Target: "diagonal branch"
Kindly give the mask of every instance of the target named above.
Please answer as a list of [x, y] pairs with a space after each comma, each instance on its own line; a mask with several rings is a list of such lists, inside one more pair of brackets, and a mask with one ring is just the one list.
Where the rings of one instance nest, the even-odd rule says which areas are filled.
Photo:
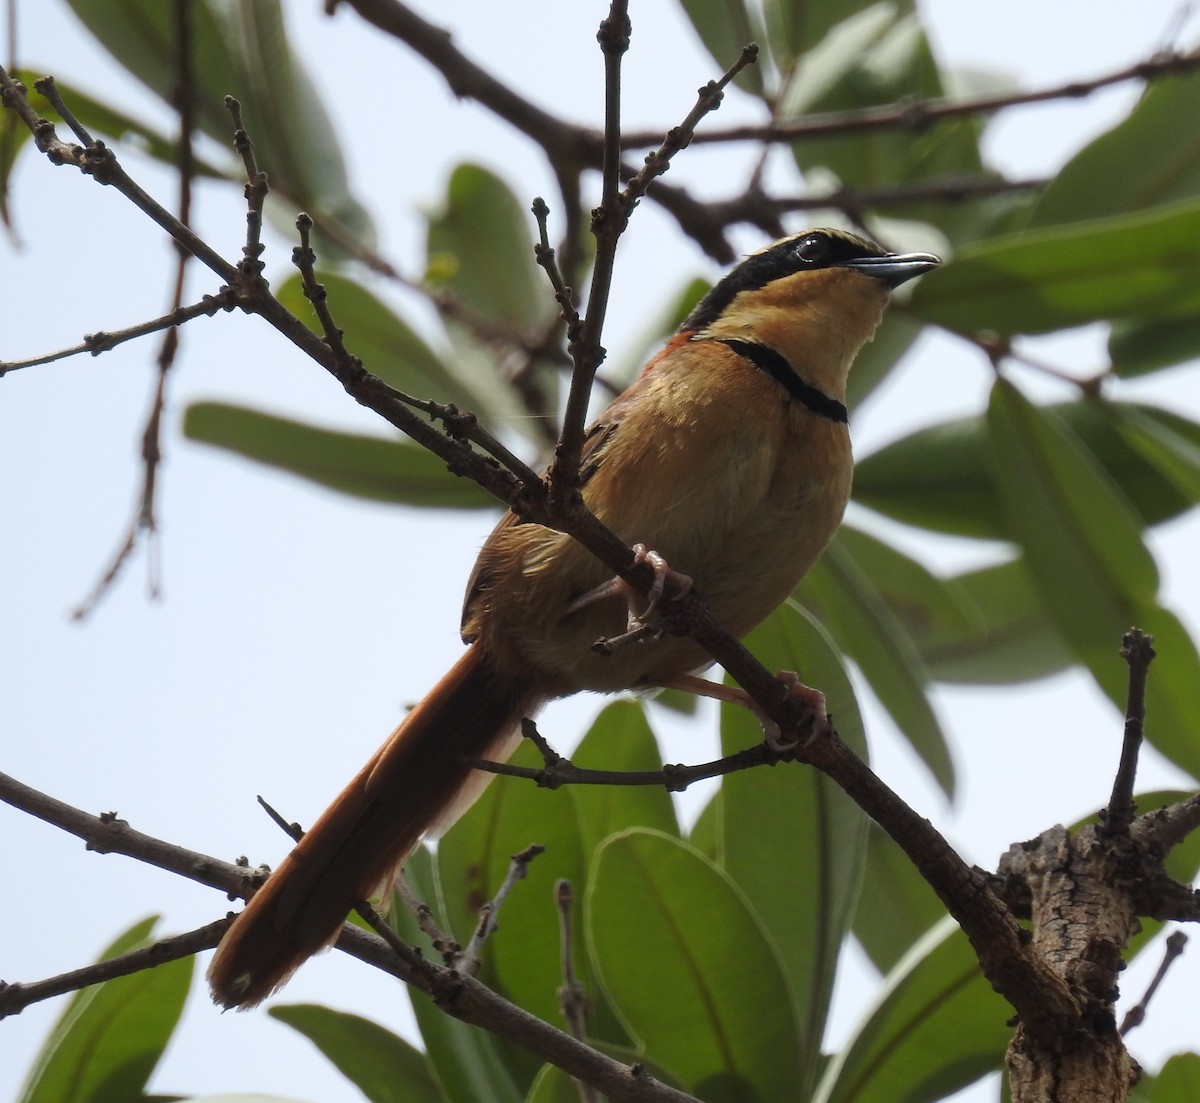
[[[380, 969], [431, 996], [444, 1012], [511, 1041], [578, 1078], [586, 1080], [618, 1103], [695, 1103], [693, 1097], [652, 1079], [638, 1066], [630, 1067], [603, 1054], [514, 1005], [474, 979], [436, 964], [407, 944], [390, 945], [378, 936], [346, 923], [337, 941], [337, 948]], [[0, 800], [86, 840], [90, 849], [108, 853], [121, 853], [239, 897], [249, 896], [261, 881], [261, 874], [138, 832], [113, 815], [94, 816], [39, 792], [0, 772]], [[0, 1016], [22, 1009], [21, 996], [53, 984], [57, 994], [104, 978], [92, 967], [46, 981], [0, 988]], [[188, 944], [192, 953], [217, 943], [225, 920], [167, 941], [164, 954]], [[140, 968], [151, 967], [154, 947], [135, 963]], [[74, 975], [78, 983], [68, 987], [65, 978]]]

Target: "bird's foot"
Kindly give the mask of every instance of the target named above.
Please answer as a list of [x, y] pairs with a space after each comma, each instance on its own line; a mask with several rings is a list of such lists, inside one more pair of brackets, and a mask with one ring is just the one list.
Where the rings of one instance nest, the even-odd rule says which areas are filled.
[[654, 571], [654, 580], [648, 593], [644, 596], [620, 577], [615, 577], [577, 597], [568, 607], [567, 614], [572, 614], [597, 602], [615, 596], [623, 597], [627, 606], [627, 632], [632, 633], [642, 629], [670, 586], [672, 597], [682, 597], [691, 591], [693, 578], [671, 568], [662, 555], [639, 543], [632, 546], [636, 564], [648, 563]]

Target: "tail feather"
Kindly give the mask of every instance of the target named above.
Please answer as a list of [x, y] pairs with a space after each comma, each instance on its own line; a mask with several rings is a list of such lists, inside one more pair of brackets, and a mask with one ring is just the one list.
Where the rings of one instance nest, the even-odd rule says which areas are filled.
[[463, 791], [478, 795], [480, 774], [459, 762], [459, 756], [486, 757], [511, 751], [498, 745], [518, 730], [520, 718], [541, 703], [532, 687], [497, 673], [481, 650], [473, 646], [409, 715], [327, 809], [238, 916], [223, 939], [207, 973], [214, 1000], [226, 1007], [251, 1007], [270, 995], [310, 956], [333, 942], [350, 910], [392, 876], [425, 833], [464, 806]]

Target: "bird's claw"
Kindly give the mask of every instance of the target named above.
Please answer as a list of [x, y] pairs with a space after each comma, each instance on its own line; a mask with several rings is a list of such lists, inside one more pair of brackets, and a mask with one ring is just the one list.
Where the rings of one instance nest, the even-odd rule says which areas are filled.
[[636, 564], [649, 564], [654, 572], [654, 581], [645, 597], [620, 577], [610, 579], [576, 598], [567, 608], [568, 616], [597, 602], [613, 596], [623, 596], [627, 607], [627, 633], [634, 633], [643, 628], [670, 585], [674, 591], [674, 596], [681, 597], [690, 592], [693, 584], [691, 577], [672, 569], [662, 555], [639, 543], [632, 546]]

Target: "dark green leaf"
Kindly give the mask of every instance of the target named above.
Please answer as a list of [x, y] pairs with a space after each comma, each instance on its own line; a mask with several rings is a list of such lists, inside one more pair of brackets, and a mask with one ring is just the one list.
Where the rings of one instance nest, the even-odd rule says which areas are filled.
[[[718, 73], [725, 70], [737, 60], [743, 47], [751, 43], [763, 43], [763, 32], [755, 11], [750, 9], [744, 0], [680, 0], [685, 12], [701, 40], [716, 64]], [[745, 91], [761, 96], [763, 92], [762, 55], [760, 61], [743, 69], [736, 79], [736, 83]]]
[[[781, 97], [780, 118], [791, 120], [811, 113], [850, 111], [884, 105], [911, 98], [938, 97], [944, 93], [943, 81], [917, 12], [911, 3], [891, 4], [876, 3], [846, 18], [805, 54], [803, 63], [795, 67]], [[931, 178], [977, 174], [983, 169], [978, 147], [980, 124], [974, 119], [945, 120], [916, 132], [901, 127], [835, 136], [816, 136], [793, 143], [793, 154], [804, 172], [821, 165], [831, 170], [847, 187], [864, 188], [884, 187]], [[965, 236], [980, 218], [970, 205], [923, 202], [879, 207], [883, 215], [933, 223], [953, 240]]]
[[994, 385], [988, 416], [993, 475], [1009, 527], [1024, 547], [1034, 581], [1052, 617], [1082, 657], [1094, 657], [1098, 648], [1107, 661], [1135, 606], [1154, 600], [1158, 583], [1156, 567], [1142, 540], [1139, 523], [1125, 497], [1061, 423], [1031, 404], [1008, 381], [1001, 379]]
[[833, 636], [842, 652], [855, 662], [879, 700], [948, 797], [954, 794], [954, 769], [945, 737], [928, 697], [929, 677], [919, 651], [875, 584], [873, 570], [857, 562], [849, 544], [834, 542], [804, 580], [799, 595], [814, 610]]
[[974, 951], [956, 923], [948, 917], [916, 943], [887, 978], [882, 992], [841, 1053], [834, 1058], [814, 1098], [814, 1103], [925, 1103], [945, 1097], [1001, 1066], [1012, 1031], [1006, 1024], [1012, 1009], [984, 980]]
[[1165, 476], [1177, 489], [1194, 503], [1200, 502], [1200, 426], [1163, 411], [1120, 406], [1114, 409], [1119, 430], [1130, 445]]
[[[74, 995], [38, 1055], [19, 1098], [19, 1103], [106, 1103], [110, 1100], [136, 1100], [141, 1096], [178, 1023], [191, 982], [194, 958], [186, 957], [84, 989]], [[102, 961], [151, 945], [156, 916], [137, 923], [104, 951]]]
[[192, 404], [185, 412], [183, 427], [186, 437], [231, 451], [261, 463], [295, 474], [337, 491], [379, 501], [435, 508], [478, 508], [493, 504], [491, 499], [470, 480], [451, 476], [444, 462], [421, 447], [406, 441], [351, 434], [320, 428], [243, 407], [212, 402]]
[[1176, 365], [1200, 356], [1200, 318], [1190, 317], [1146, 321], [1139, 319], [1114, 322], [1109, 338], [1108, 350], [1114, 373], [1122, 378], [1134, 377]]
[[[997, 539], [1011, 538], [991, 482], [985, 424], [981, 417], [967, 417], [920, 430], [861, 459], [855, 464], [855, 500], [899, 521], [956, 535]], [[1063, 422], [1120, 487], [1145, 524], [1156, 524], [1179, 515], [1192, 505], [1190, 499], [1124, 440], [1114, 421], [1114, 411], [1144, 410], [1169, 419], [1170, 426], [1200, 445], [1200, 427], [1152, 407], [1087, 400], [1044, 407], [1047, 414]]]
[[1171, 613], [1157, 605], [1157, 569], [1142, 540], [1138, 520], [1125, 497], [1064, 424], [1030, 404], [1006, 380], [997, 381], [988, 412], [994, 476], [1008, 522], [1025, 551], [1030, 571], [1048, 614], [1101, 687], [1118, 706], [1124, 706], [1126, 674], [1114, 656], [1124, 631], [1133, 624], [1155, 635], [1163, 659], [1148, 687], [1148, 709], [1157, 721], [1148, 735], [1157, 748], [1183, 768], [1200, 775], [1200, 720], [1190, 699], [1200, 679], [1200, 658], [1190, 637]]
[[1073, 665], [1074, 656], [1058, 630], [1048, 620], [1041, 597], [1033, 585], [1023, 559], [1016, 559], [961, 574], [946, 581], [959, 589], [978, 612], [979, 621], [960, 630], [947, 621], [927, 631], [915, 627], [913, 636], [933, 675], [938, 681], [972, 684], [1007, 685], [1049, 676]]
[[934, 575], [928, 568], [891, 545], [849, 524], [843, 524], [832, 544], [845, 551], [872, 580], [873, 585], [909, 635], [918, 643], [938, 632], [959, 636], [983, 630], [985, 623], [976, 604], [959, 581]]
[[1200, 1097], [1200, 1054], [1184, 1053], [1172, 1057], [1166, 1062], [1158, 1076], [1154, 1077], [1152, 1083], [1144, 1087], [1139, 1084], [1137, 1098], [1148, 1103], [1191, 1103]]
[[599, 851], [587, 893], [588, 933], [605, 990], [632, 1035], [642, 1043], [647, 1056], [672, 1072], [688, 1090], [714, 1103], [747, 1103], [794, 1098], [801, 1075], [791, 997], [776, 950], [733, 883], [715, 865], [677, 838], [638, 829], [608, 838]]
[[[775, 768], [737, 772], [724, 779], [721, 792], [720, 861], [766, 929], [783, 962], [800, 1029], [801, 1067], [810, 1071], [819, 1057], [840, 945], [849, 925], [859, 890], [866, 835], [866, 817], [846, 795], [815, 770], [782, 765]], [[860, 754], [867, 748], [858, 707], [835, 645], [805, 611], [789, 601], [746, 638], [747, 647], [771, 670], [796, 670], [807, 683], [822, 690], [841, 737]], [[727, 755], [762, 740], [761, 723], [743, 707], [722, 705], [722, 751]], [[774, 859], [782, 840], [786, 840], [787, 860], [783, 868]], [[812, 1083], [802, 1079], [798, 1096], [804, 1098]]]
[[429, 220], [427, 243], [427, 280], [444, 287], [483, 318], [517, 327], [532, 327], [545, 318], [553, 301], [533, 258], [534, 227], [531, 218], [502, 179], [478, 165], [462, 164], [453, 169], [443, 210]]
[[[447, 292], [455, 307], [443, 306], [442, 319], [455, 351], [459, 370], [491, 393], [513, 394], [509, 373], [501, 370], [501, 348], [523, 355], [529, 341], [538, 337], [557, 312], [549, 284], [534, 262], [532, 248], [535, 230], [528, 212], [501, 179], [480, 166], [464, 164], [453, 169], [443, 209], [429, 219], [426, 249], [426, 282]], [[529, 364], [521, 363], [523, 408], [513, 427], [544, 446], [547, 442], [546, 428], [557, 415], [558, 370], [565, 362], [542, 357]]]
[[[329, 306], [338, 326], [344, 331], [347, 348], [373, 373], [390, 386], [413, 395], [455, 405], [487, 419], [502, 419], [506, 424], [520, 413], [520, 406], [512, 396], [509, 387], [491, 375], [483, 378], [467, 378], [453, 358], [443, 359], [399, 316], [361, 284], [328, 271], [317, 275], [326, 288]], [[295, 274], [286, 281], [276, 294], [282, 304], [320, 333], [319, 323], [303, 293], [301, 277]]]
[[[464, 944], [477, 923], [479, 908], [491, 899], [508, 874], [511, 856], [538, 842], [546, 847], [507, 899], [499, 916], [500, 929], [486, 944], [482, 978], [520, 1006], [546, 1020], [561, 1021], [556, 993], [562, 979], [558, 953], [559, 925], [554, 892], [556, 881], [566, 878], [579, 894], [586, 882], [586, 860], [575, 795], [570, 788], [548, 791], [523, 778], [501, 777], [492, 782], [468, 812], [446, 834], [437, 847], [437, 868], [452, 930]], [[511, 761], [528, 766], [542, 766], [541, 758], [528, 742], [519, 748]], [[575, 962], [582, 983], [589, 984], [586, 960]]]
[[877, 969], [883, 974], [892, 970], [924, 933], [945, 916], [946, 910], [928, 883], [916, 870], [908, 856], [885, 832], [872, 822], [869, 827], [863, 884], [853, 923], [854, 934]]
[[[769, 32], [770, 45], [782, 68], [790, 70], [798, 59], [802, 59], [837, 26], [864, 9], [875, 5], [876, 0], [766, 0], [764, 6]], [[911, 10], [911, 4], [903, 3], [904, 10]]]
[[373, 1103], [444, 1103], [423, 1053], [392, 1032], [365, 1018], [315, 1005], [272, 1006], [268, 1013], [307, 1037], [335, 1067]]
[[1122, 122], [1087, 145], [1063, 167], [1042, 194], [1029, 224], [1037, 227], [1085, 220], [1149, 208], [1200, 196], [1200, 140], [1193, 124], [1200, 110], [1200, 74], [1192, 72], [1164, 76], [1149, 83], [1136, 107]]
[[1003, 237], [962, 249], [951, 261], [925, 276], [914, 289], [910, 308], [921, 318], [960, 332], [1040, 333], [1109, 319], [1182, 316], [1200, 310], [1200, 202], [1191, 201], [1148, 212], [1100, 219]]
[[[649, 827], [677, 837], [679, 828], [670, 794], [661, 786], [580, 786], [573, 791], [579, 810], [585, 849], [590, 854], [607, 835], [633, 827]], [[597, 718], [572, 757], [578, 767], [627, 772], [660, 770], [663, 758], [641, 705], [632, 700], [618, 700], [607, 706]]]

